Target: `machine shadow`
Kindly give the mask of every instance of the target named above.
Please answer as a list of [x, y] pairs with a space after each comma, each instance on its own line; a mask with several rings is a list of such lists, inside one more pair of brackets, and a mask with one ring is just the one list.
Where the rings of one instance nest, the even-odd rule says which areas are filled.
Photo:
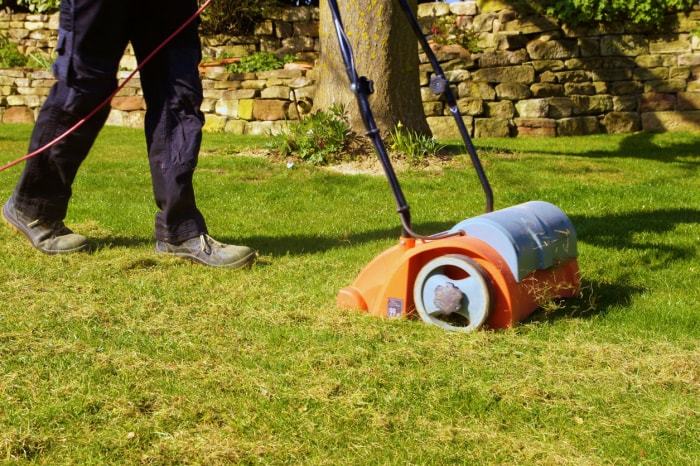
[[[625, 154], [624, 157], [628, 157], [633, 153], [635, 158], [665, 162], [676, 162], [684, 164], [688, 166], [697, 168], [700, 164], [700, 159], [694, 160], [689, 160], [688, 155], [697, 155], [697, 142], [679, 143], [663, 147], [652, 142], [657, 133], [649, 132], [641, 132], [628, 135], [622, 141], [619, 146], [618, 154]], [[579, 153], [574, 156], [590, 157], [594, 158], [601, 157], [615, 157], [615, 153], [594, 151]]]
[[[392, 228], [373, 230], [341, 236], [330, 236], [326, 234], [314, 234], [314, 233], [280, 236], [261, 236], [239, 237], [216, 235], [216, 239], [229, 244], [244, 244], [259, 251], [261, 255], [276, 257], [291, 255], [307, 255], [369, 242], [375, 242], [385, 240], [398, 240], [401, 233], [401, 228], [397, 226]], [[142, 247], [155, 246], [155, 239], [151, 237], [140, 237], [112, 235], [106, 237], [91, 239], [91, 250], [112, 247]], [[414, 225], [415, 230], [420, 234], [430, 235], [448, 230], [454, 226], [454, 222], [446, 223], [423, 223]]]
[[[698, 255], [697, 248], [691, 245], [666, 244], [635, 239], [641, 233], [661, 234], [671, 232], [679, 224], [700, 224], [700, 210], [692, 208], [678, 208], [595, 216], [574, 215], [570, 217], [576, 228], [578, 242], [608, 249], [627, 250], [637, 250], [646, 253], [649, 270], [665, 268], [673, 262]], [[632, 297], [643, 292], [644, 288], [622, 283], [612, 283], [596, 280], [585, 280], [585, 271], [579, 296], [559, 303], [554, 303], [549, 309], [540, 309], [531, 315], [527, 322], [552, 322], [560, 319], [573, 318], [589, 318], [606, 314], [611, 308], [627, 304], [631, 301]]]
[[[354, 245], [385, 240], [389, 241], [393, 240], [397, 242], [401, 234], [401, 227], [396, 227], [359, 232], [341, 236], [315, 235], [311, 232], [307, 235], [271, 236], [255, 236], [242, 240], [245, 244], [258, 250], [261, 254], [273, 256], [312, 254], [339, 248], [350, 247]], [[429, 235], [445, 231], [453, 227], [454, 223], [429, 223], [413, 224], [414, 229], [420, 234]], [[241, 239], [223, 238], [232, 242], [241, 241]]]
[[700, 224], [700, 209], [680, 207], [672, 209], [659, 209], [653, 210], [589, 216], [583, 215], [573, 215], [569, 217], [576, 228], [578, 241], [601, 247], [619, 249], [624, 248], [650, 251], [654, 252], [658, 260], [665, 262], [676, 260], [695, 254], [695, 248], [691, 246], [684, 246], [676, 244], [664, 244], [642, 241], [636, 238], [641, 233], [660, 234], [672, 231], [680, 224]]

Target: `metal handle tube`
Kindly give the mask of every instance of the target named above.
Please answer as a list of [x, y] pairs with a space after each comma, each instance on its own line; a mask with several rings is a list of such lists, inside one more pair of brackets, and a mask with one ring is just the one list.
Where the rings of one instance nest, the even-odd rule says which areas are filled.
[[368, 97], [373, 91], [373, 83], [365, 77], [358, 77], [351, 45], [344, 29], [338, 5], [336, 0], [329, 0], [329, 4], [332, 14], [342, 56], [345, 63], [351, 90], [356, 95], [361, 116], [366, 129], [366, 135], [371, 139], [388, 180], [397, 205], [397, 209], [402, 221], [402, 237], [413, 237], [417, 236], [411, 231], [410, 209], [407, 204], [379, 131], [370, 108]]
[[456, 100], [443, 71], [418, 22], [406, 0], [399, 0], [399, 3], [421, 46], [432, 66], [434, 70], [435, 76], [431, 82], [431, 89], [436, 93], [440, 93], [444, 94], [450, 110], [456, 122], [461, 135], [469, 154], [486, 197], [486, 212], [493, 212], [493, 194], [490, 185], [461, 116], [459, 110]]

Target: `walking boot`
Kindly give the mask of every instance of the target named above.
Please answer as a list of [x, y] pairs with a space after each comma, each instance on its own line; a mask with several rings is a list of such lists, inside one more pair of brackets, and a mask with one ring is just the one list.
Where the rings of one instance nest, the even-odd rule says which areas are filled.
[[242, 268], [253, 263], [257, 257], [257, 253], [249, 247], [223, 244], [217, 241], [208, 235], [204, 234], [197, 237], [193, 238], [180, 243], [170, 243], [159, 240], [156, 243], [155, 252], [161, 254], [168, 254], [188, 259], [208, 266], [219, 267]]
[[87, 249], [88, 242], [86, 237], [73, 233], [61, 220], [46, 220], [30, 218], [15, 208], [14, 201], [11, 197], [4, 205], [2, 211], [2, 218], [14, 232], [23, 234], [29, 241], [33, 247], [46, 254], [62, 254], [78, 252]]

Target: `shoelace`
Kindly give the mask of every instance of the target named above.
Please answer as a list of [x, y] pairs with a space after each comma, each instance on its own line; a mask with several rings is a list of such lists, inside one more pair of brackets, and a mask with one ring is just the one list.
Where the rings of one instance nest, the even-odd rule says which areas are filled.
[[200, 234], [200, 243], [201, 251], [208, 255], [210, 255], [212, 251], [212, 249], [211, 245], [210, 245], [206, 234], [202, 234], [201, 236]]
[[53, 234], [55, 236], [59, 236], [73, 232], [67, 231], [67, 226], [61, 221], [57, 221], [49, 222], [42, 219], [37, 219], [27, 224], [27, 228], [33, 228], [40, 225], [45, 224]]

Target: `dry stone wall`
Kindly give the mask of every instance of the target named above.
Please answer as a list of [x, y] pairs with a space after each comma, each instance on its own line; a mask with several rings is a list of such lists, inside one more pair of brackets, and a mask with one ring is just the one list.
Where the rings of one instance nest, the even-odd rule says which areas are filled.
[[[474, 137], [535, 136], [562, 136], [601, 133], [629, 133], [639, 131], [700, 131], [700, 38], [691, 33], [699, 27], [700, 9], [668, 17], [661, 30], [651, 30], [624, 23], [603, 26], [570, 28], [548, 17], [523, 17], [500, 2], [484, 0], [451, 3], [433, 2], [419, 5], [419, 19], [427, 32], [438, 18], [460, 21], [477, 37], [478, 51], [468, 51], [455, 45], [435, 46], [435, 50], [458, 100], [458, 108]], [[300, 118], [312, 109], [317, 72], [300, 67], [259, 73], [231, 74], [222, 66], [203, 66], [205, 130], [245, 134], [278, 133], [288, 121]], [[241, 56], [262, 50], [296, 53], [311, 63], [318, 55], [318, 10], [310, 7], [282, 9], [257, 26], [254, 38], [213, 37], [203, 39], [205, 56], [216, 58], [224, 54]], [[0, 110], [3, 122], [32, 121], [54, 80], [48, 70], [0, 70]], [[19, 44], [23, 51], [49, 53], [57, 37], [57, 16], [0, 14], [0, 33]], [[423, 108], [436, 137], [459, 137], [451, 113], [442, 96], [433, 94], [428, 85], [432, 70], [422, 55], [421, 75]], [[137, 77], [114, 98], [108, 124], [141, 127], [145, 109]], [[134, 59], [128, 52], [122, 60], [123, 69], [134, 69]], [[130, 72], [120, 72], [122, 81]]]

